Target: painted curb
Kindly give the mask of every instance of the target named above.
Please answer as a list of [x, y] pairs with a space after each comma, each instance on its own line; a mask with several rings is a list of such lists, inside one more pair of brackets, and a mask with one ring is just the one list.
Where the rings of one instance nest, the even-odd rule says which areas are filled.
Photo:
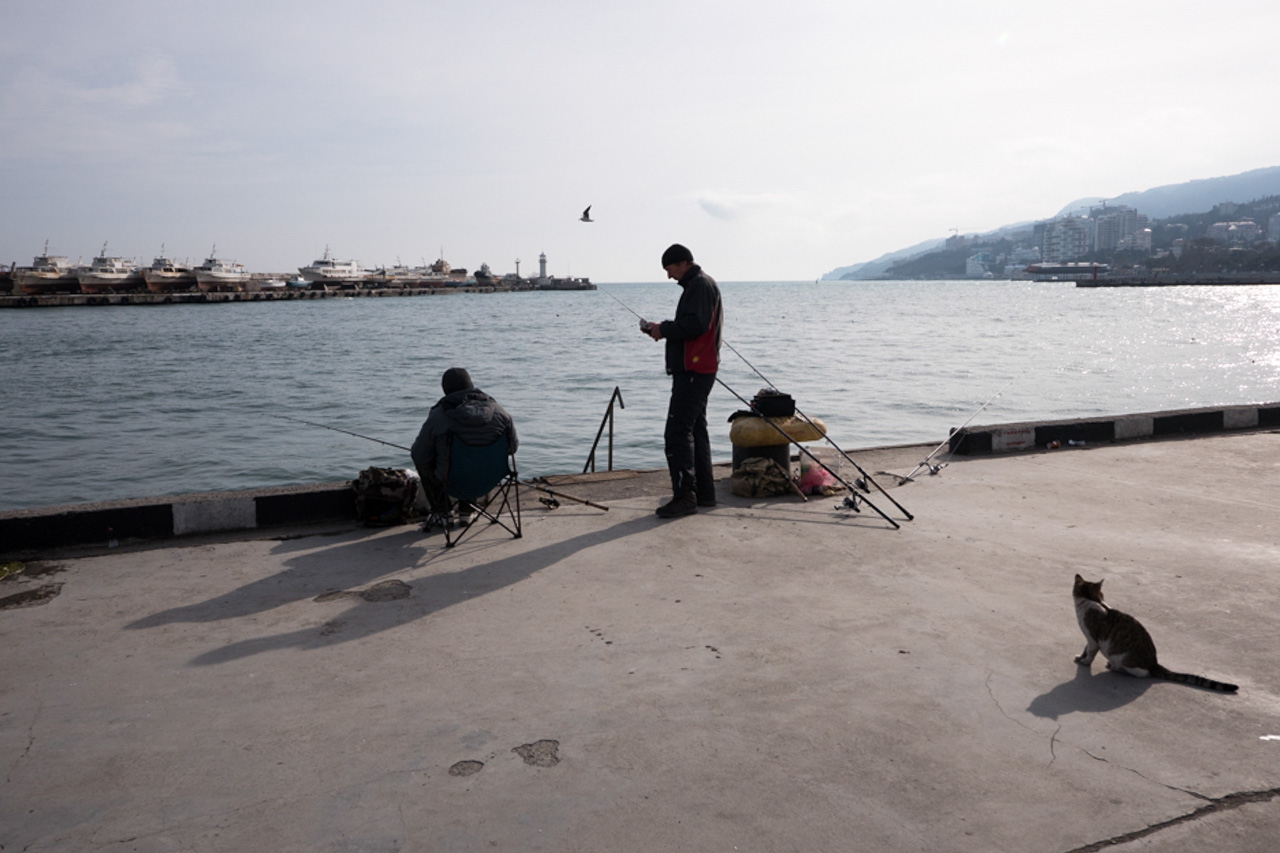
[[351, 481], [232, 492], [215, 492], [0, 512], [0, 554], [13, 554], [82, 545], [108, 545], [124, 541], [166, 539], [197, 534], [340, 521], [356, 521], [355, 499]]
[[950, 451], [957, 455], [975, 456], [1043, 449], [1054, 445], [1067, 446], [1073, 443], [1085, 445], [1183, 435], [1201, 435], [1240, 430], [1280, 427], [1280, 402], [1253, 405], [1218, 407], [1061, 420], [1055, 421], [970, 427], [954, 432], [949, 442]]

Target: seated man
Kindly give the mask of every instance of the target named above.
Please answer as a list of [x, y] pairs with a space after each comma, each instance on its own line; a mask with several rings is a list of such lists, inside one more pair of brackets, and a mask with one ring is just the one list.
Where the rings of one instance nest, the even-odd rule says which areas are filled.
[[[444, 373], [442, 379], [443, 397], [432, 407], [410, 451], [432, 513], [427, 525], [447, 523], [453, 505], [446, 491], [447, 467], [450, 447], [455, 435], [468, 445], [481, 446], [489, 445], [505, 434], [508, 438], [511, 452], [516, 452], [518, 442], [512, 418], [491, 396], [475, 388], [467, 371], [455, 366]], [[469, 514], [469, 507], [459, 507], [459, 514]]]

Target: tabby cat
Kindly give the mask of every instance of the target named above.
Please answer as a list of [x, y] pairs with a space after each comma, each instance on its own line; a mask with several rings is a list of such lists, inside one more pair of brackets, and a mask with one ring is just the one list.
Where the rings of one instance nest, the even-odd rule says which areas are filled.
[[1209, 679], [1202, 676], [1169, 671], [1157, 662], [1156, 648], [1149, 634], [1138, 619], [1105, 605], [1101, 588], [1103, 581], [1089, 582], [1076, 573], [1073, 592], [1078, 622], [1087, 642], [1084, 651], [1074, 660], [1078, 664], [1089, 667], [1100, 650], [1107, 659], [1107, 669], [1122, 671], [1133, 676], [1160, 678], [1222, 692], [1236, 692], [1239, 686]]

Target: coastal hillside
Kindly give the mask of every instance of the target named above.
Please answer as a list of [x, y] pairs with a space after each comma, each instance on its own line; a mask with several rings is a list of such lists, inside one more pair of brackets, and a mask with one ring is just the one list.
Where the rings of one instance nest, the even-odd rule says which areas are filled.
[[[1195, 214], [1206, 214], [1222, 203], [1245, 204], [1265, 197], [1280, 195], [1280, 166], [1253, 170], [1235, 175], [1203, 179], [1126, 193], [1104, 201], [1110, 206], [1134, 207], [1152, 219], [1166, 219]], [[945, 237], [938, 237], [887, 253], [873, 260], [839, 267], [821, 276], [822, 280], [870, 280], [901, 275], [912, 261], [943, 249], [947, 242]], [[1018, 222], [973, 236], [976, 243], [985, 245], [998, 242], [1035, 228], [1036, 222]], [[1078, 215], [1103, 202], [1102, 197], [1094, 195], [1080, 198], [1066, 205], [1056, 214], [1046, 217], [1044, 221], [1074, 214]]]

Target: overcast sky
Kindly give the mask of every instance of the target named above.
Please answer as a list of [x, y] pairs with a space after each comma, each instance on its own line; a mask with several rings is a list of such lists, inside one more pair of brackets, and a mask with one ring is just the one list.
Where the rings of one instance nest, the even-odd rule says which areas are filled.
[[[719, 280], [805, 280], [924, 240], [1051, 216], [1071, 201], [1279, 165], [1280, 7], [1275, 0], [1047, 3], [928, 0], [901, 2], [525, 0], [254, 0], [0, 0], [0, 262], [26, 264], [43, 249], [88, 261], [101, 247], [148, 262], [165, 245], [170, 255], [199, 261], [212, 249], [259, 272], [291, 272], [325, 251], [372, 266], [444, 258], [457, 266], [529, 273], [545, 251], [551, 272], [605, 282], [662, 280], [658, 257], [669, 242], [683, 242]], [[589, 203], [595, 223], [576, 221]]]

